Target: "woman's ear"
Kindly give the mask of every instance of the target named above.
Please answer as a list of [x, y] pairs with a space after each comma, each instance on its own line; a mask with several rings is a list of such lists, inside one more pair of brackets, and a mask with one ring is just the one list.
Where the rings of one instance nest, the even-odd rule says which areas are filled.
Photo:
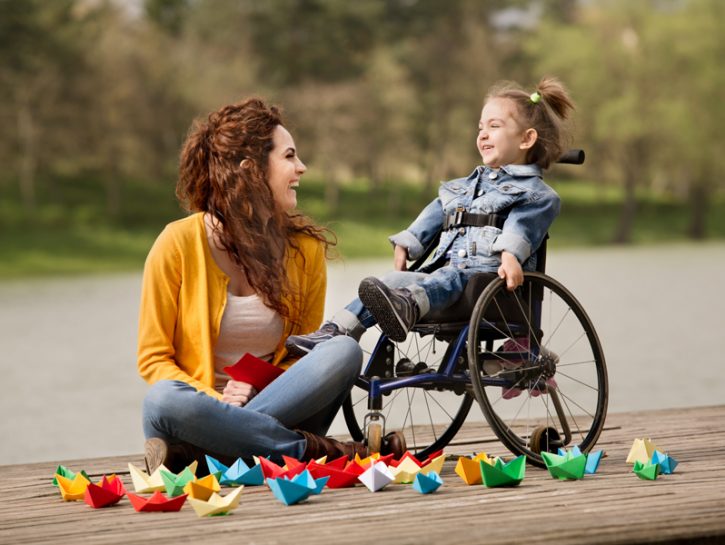
[[520, 146], [520, 149], [530, 149], [535, 143], [538, 137], [537, 131], [533, 128], [528, 128], [530, 129], [525, 130], [523, 134]]
[[251, 168], [253, 164], [253, 160], [252, 162], [249, 158], [244, 158], [240, 163], [240, 167], [245, 170]]

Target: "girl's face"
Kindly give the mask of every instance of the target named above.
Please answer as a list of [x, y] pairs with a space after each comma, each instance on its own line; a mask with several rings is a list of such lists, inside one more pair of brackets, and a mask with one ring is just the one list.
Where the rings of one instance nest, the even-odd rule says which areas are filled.
[[516, 118], [517, 111], [515, 103], [507, 98], [492, 98], [483, 107], [479, 124], [479, 130], [477, 140], [477, 147], [484, 164], [491, 168], [497, 168], [509, 164], [525, 164], [527, 152], [536, 140], [536, 131], [532, 129], [523, 129], [519, 124]]
[[282, 125], [278, 125], [273, 131], [273, 139], [274, 147], [268, 156], [268, 182], [276, 204], [285, 211], [293, 210], [297, 204], [296, 189], [299, 185], [300, 178], [306, 170], [306, 166], [301, 161], [297, 155], [293, 138], [290, 134]]

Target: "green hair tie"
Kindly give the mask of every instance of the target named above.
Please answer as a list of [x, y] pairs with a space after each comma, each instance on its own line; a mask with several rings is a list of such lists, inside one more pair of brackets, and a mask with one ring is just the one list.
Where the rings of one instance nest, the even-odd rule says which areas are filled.
[[540, 93], [536, 91], [535, 92], [531, 94], [529, 98], [532, 103], [537, 104], [541, 101], [542, 97]]

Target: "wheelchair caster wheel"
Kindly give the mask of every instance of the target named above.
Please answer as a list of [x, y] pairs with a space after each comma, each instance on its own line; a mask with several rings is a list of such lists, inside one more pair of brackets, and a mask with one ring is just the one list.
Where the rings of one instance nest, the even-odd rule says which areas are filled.
[[530, 438], [530, 447], [532, 451], [538, 454], [543, 451], [556, 453], [559, 447], [564, 447], [557, 429], [550, 427], [538, 426], [532, 431]]
[[367, 429], [367, 439], [368, 455], [375, 453], [379, 453], [381, 449], [382, 443], [382, 425], [377, 422], [369, 422]]

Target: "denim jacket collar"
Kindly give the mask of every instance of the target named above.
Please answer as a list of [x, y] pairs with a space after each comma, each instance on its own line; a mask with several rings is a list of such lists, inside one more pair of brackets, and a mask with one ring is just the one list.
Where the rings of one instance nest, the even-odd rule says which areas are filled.
[[[537, 164], [511, 164], [500, 167], [500, 170], [513, 177], [542, 177], [542, 170]], [[469, 177], [469, 179], [482, 174], [487, 174], [494, 170], [483, 165], [476, 168], [473, 173]]]

